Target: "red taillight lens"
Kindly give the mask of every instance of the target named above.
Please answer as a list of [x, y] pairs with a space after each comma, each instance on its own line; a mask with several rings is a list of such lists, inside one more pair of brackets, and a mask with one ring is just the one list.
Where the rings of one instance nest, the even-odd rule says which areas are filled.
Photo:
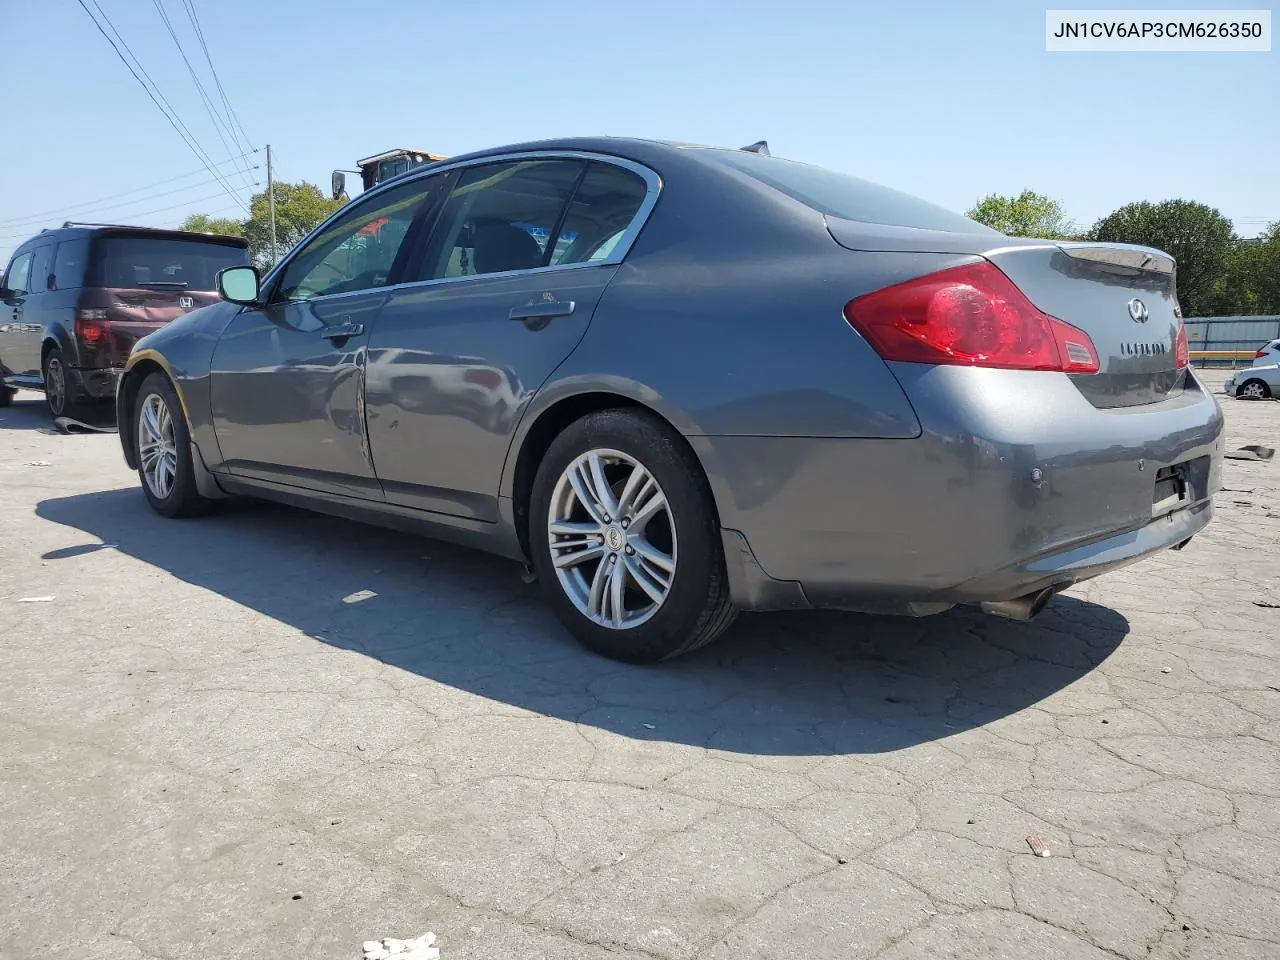
[[1258, 350], [1255, 354], [1255, 359], [1262, 358], [1268, 355], [1265, 347]]
[[1029, 370], [1048, 370], [1075, 373], [1097, 373], [1100, 367], [1096, 350], [1088, 334], [1037, 309], [1000, 269], [987, 262], [944, 270], [874, 292], [849, 302], [843, 311], [847, 320], [885, 360]]
[[75, 323], [75, 332], [80, 342], [90, 347], [100, 346], [106, 342], [110, 332], [106, 309], [82, 309], [76, 310]]
[[1179, 369], [1186, 368], [1189, 364], [1189, 344], [1185, 324], [1180, 321], [1175, 346], [1175, 367]]

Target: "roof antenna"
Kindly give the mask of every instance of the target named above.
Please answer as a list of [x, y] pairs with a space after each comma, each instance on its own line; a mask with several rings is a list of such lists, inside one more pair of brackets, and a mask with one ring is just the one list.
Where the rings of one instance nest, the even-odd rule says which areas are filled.
[[768, 146], [767, 141], [761, 140], [752, 144], [740, 148], [742, 151], [749, 152], [764, 156], [771, 156]]

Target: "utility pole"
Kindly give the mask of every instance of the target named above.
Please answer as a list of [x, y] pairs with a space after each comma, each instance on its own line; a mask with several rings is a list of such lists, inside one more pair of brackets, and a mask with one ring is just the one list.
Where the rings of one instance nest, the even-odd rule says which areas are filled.
[[275, 208], [274, 182], [271, 145], [266, 144], [266, 162], [268, 182], [268, 192], [267, 190], [270, 225], [271, 261], [273, 265], [277, 262], [278, 256]]

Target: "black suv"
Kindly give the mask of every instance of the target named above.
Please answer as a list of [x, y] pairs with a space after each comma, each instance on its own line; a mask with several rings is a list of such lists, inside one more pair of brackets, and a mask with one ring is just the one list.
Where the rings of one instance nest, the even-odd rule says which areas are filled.
[[43, 390], [52, 416], [71, 415], [79, 403], [113, 400], [118, 373], [136, 340], [194, 308], [218, 301], [214, 277], [222, 268], [249, 263], [247, 242], [241, 238], [134, 227], [66, 223], [62, 228], [45, 230], [16, 248], [0, 284], [0, 406], [9, 405], [17, 387]]

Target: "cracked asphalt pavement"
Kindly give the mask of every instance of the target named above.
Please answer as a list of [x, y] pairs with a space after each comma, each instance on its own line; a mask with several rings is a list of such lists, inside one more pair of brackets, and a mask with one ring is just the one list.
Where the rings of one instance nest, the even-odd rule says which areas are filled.
[[[165, 521], [150, 512], [112, 437], [51, 434], [37, 396], [24, 393], [0, 420], [0, 956], [6, 958], [357, 958], [362, 940], [435, 931], [445, 959], [700, 958], [1160, 958], [1256, 960], [1280, 957], [1280, 608], [1280, 523], [1280, 463], [1227, 461], [1216, 521], [1188, 546], [1069, 591], [1033, 624], [1006, 623], [964, 610], [916, 621], [833, 614], [743, 616], [720, 643], [661, 668], [630, 668], [593, 657], [570, 642], [514, 564], [433, 542], [267, 505], [238, 506], [200, 521]], [[1231, 446], [1280, 443], [1280, 403], [1223, 399]], [[1052, 856], [1034, 857], [1028, 837], [1045, 842]]]

